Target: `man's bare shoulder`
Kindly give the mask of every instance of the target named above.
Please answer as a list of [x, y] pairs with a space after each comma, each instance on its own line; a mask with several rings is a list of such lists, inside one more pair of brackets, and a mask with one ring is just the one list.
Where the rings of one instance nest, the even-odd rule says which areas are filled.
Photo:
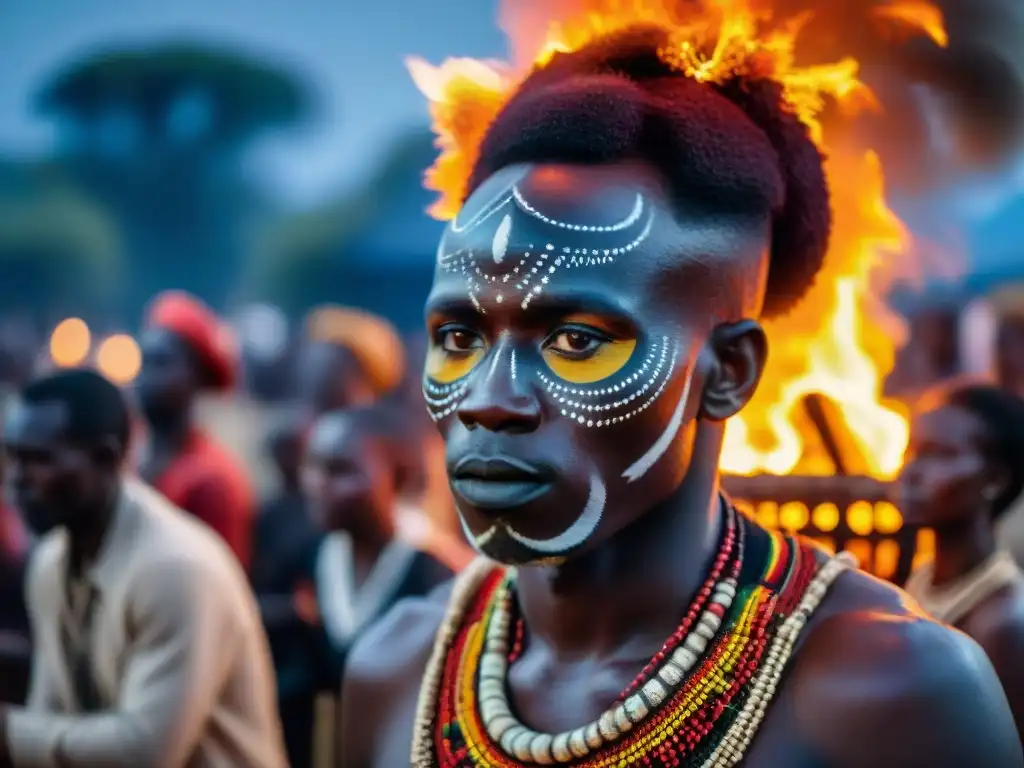
[[904, 592], [860, 571], [848, 571], [838, 579], [809, 627], [795, 657], [790, 680], [790, 702], [801, 739], [830, 766], [844, 766], [957, 768], [968, 765], [1024, 766], [1020, 741], [1001, 686], [983, 650], [966, 635], [927, 618]]
[[399, 602], [359, 638], [347, 657], [342, 686], [338, 750], [341, 766], [372, 766], [382, 759], [382, 751], [408, 756], [416, 702], [421, 681], [433, 647], [435, 637], [445, 615], [452, 588], [450, 580], [425, 597], [408, 598]]

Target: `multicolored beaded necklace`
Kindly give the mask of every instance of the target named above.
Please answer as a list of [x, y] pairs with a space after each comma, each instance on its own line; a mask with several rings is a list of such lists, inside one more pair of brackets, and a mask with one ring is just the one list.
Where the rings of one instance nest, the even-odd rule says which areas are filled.
[[734, 766], [741, 760], [763, 718], [799, 633], [835, 578], [852, 562], [844, 554], [822, 563], [812, 545], [754, 525], [727, 505], [721, 542], [707, 579], [675, 632], [619, 698], [595, 723], [559, 734], [540, 733], [525, 726], [514, 716], [507, 696], [507, 672], [523, 650], [525, 628], [515, 606], [515, 573], [479, 560], [458, 581], [421, 688], [411, 759], [416, 768], [471, 768], [478, 765], [506, 768], [553, 764], [592, 768], [630, 764], [649, 766]]

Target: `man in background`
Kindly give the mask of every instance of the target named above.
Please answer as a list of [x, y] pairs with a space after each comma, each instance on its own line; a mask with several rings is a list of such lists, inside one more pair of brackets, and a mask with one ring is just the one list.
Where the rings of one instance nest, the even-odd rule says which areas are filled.
[[148, 431], [139, 469], [141, 477], [167, 497], [173, 504], [195, 516], [221, 535], [246, 569], [250, 565], [254, 519], [254, 500], [249, 479], [237, 460], [196, 423], [194, 407], [201, 394], [224, 394], [234, 390], [237, 362], [222, 325], [211, 311], [196, 299], [179, 291], [160, 294], [150, 306], [141, 340], [142, 362], [137, 388]]
[[[991, 368], [996, 381], [1001, 387], [1024, 398], [1024, 285], [1011, 284], [999, 288], [988, 297], [988, 305], [994, 325], [994, 335], [991, 341]], [[1003, 549], [1009, 551], [1018, 565], [1024, 567], [1024, 502], [1019, 497], [1001, 517], [997, 530], [998, 542]], [[1019, 460], [1024, 463], [1024, 455]]]
[[119, 389], [93, 371], [69, 370], [30, 382], [10, 411], [4, 428], [12, 490], [29, 527], [40, 537], [28, 572], [27, 593], [36, 651], [28, 706], [0, 708], [0, 767], [49, 768], [76, 766], [195, 768], [283, 768], [287, 765], [280, 734], [269, 655], [254, 601], [239, 565], [216, 536], [136, 480], [123, 480], [122, 468], [128, 454], [131, 416]]

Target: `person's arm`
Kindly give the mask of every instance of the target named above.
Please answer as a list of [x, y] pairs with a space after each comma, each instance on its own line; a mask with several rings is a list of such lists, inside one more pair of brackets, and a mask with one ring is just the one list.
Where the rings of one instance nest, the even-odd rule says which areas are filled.
[[188, 494], [184, 506], [186, 510], [205, 523], [222, 537], [247, 572], [250, 568], [254, 533], [252, 511], [249, 507], [244, 495], [234, 488], [230, 479], [217, 476], [202, 479]]
[[197, 559], [155, 563], [132, 587], [137, 597], [131, 619], [137, 629], [123, 676], [117, 706], [105, 712], [78, 716], [64, 716], [11, 708], [6, 719], [6, 735], [14, 768], [86, 768], [100, 765], [111, 768], [181, 768], [197, 746], [224, 685], [237, 647], [240, 630], [238, 596], [221, 567], [207, 567]]

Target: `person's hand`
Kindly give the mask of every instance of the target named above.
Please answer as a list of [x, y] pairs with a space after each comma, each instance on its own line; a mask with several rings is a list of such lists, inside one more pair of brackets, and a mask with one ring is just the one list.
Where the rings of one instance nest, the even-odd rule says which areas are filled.
[[302, 582], [295, 590], [293, 594], [293, 602], [294, 610], [301, 620], [310, 625], [319, 625], [321, 620], [318, 603], [315, 590], [313, 586], [307, 582]]

